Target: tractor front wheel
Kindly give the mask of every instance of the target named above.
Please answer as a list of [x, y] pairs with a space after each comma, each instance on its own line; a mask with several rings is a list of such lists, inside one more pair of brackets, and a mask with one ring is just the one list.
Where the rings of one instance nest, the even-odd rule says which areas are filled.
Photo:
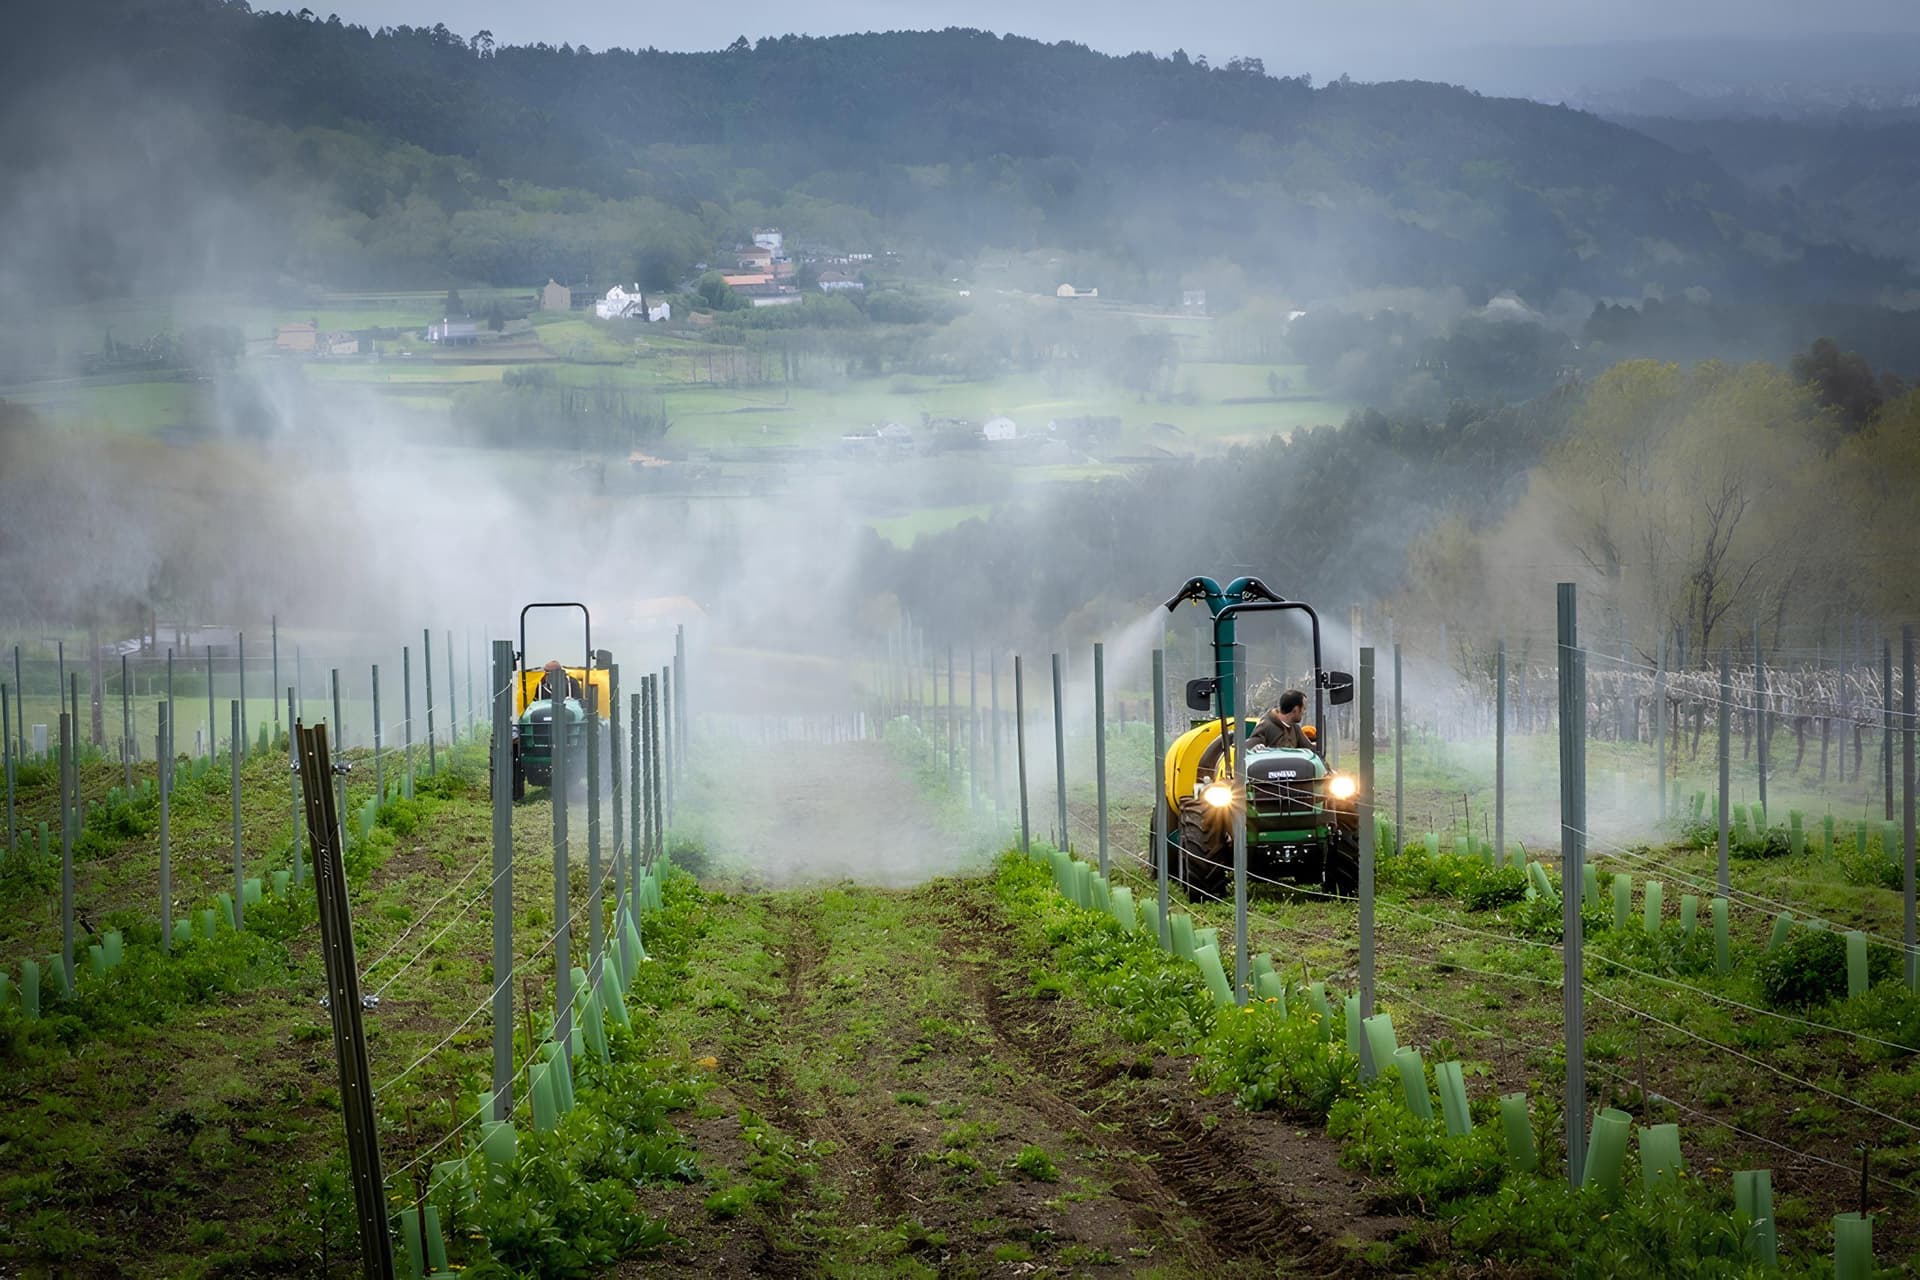
[[1209, 811], [1203, 803], [1193, 798], [1183, 798], [1179, 805], [1179, 846], [1175, 878], [1193, 895], [1219, 900], [1225, 897], [1229, 872], [1219, 841], [1209, 833]]

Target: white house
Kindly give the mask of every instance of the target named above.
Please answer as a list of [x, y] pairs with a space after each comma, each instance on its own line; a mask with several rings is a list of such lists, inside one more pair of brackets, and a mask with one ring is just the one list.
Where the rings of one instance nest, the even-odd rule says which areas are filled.
[[862, 281], [837, 271], [827, 271], [820, 274], [818, 280], [819, 288], [824, 292], [861, 291], [865, 286]]
[[648, 304], [639, 285], [633, 284], [626, 286], [616, 285], [609, 290], [604, 298], [595, 302], [595, 315], [601, 319], [636, 319], [650, 321], [662, 321], [670, 319], [670, 304], [663, 302]]
[[1002, 442], [1016, 439], [1017, 429], [1014, 420], [1005, 416], [998, 416], [988, 420], [981, 428], [981, 437], [990, 442]]
[[769, 251], [773, 258], [784, 258], [783, 234], [779, 229], [770, 228], [766, 229], [756, 229], [752, 234], [752, 243]]

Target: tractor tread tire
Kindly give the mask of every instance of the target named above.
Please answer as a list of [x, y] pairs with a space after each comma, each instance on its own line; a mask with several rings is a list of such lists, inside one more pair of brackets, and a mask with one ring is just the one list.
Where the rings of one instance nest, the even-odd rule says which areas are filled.
[[1178, 855], [1177, 878], [1190, 895], [1225, 900], [1229, 871], [1223, 864], [1218, 842], [1210, 841], [1206, 831], [1206, 806], [1195, 798], [1184, 798], [1179, 802]]

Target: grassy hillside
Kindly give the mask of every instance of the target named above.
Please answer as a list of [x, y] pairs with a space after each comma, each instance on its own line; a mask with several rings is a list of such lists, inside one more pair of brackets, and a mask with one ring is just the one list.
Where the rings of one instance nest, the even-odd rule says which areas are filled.
[[[19, 203], [70, 248], [63, 260], [106, 285], [114, 262], [166, 260], [157, 245], [240, 215], [201, 207], [208, 193], [237, 185], [262, 201], [257, 239], [221, 234], [221, 255], [337, 281], [636, 277], [662, 283], [753, 224], [776, 220], [800, 240], [842, 247], [912, 248], [934, 265], [986, 251], [1051, 251], [1054, 270], [1100, 279], [1109, 295], [1169, 298], [1188, 278], [1307, 294], [1377, 285], [1461, 286], [1470, 292], [1584, 290], [1618, 295], [1702, 285], [1722, 296], [1862, 292], [1887, 283], [1885, 267], [1851, 251], [1809, 252], [1791, 211], [1757, 199], [1711, 164], [1586, 114], [1423, 83], [1315, 86], [1241, 63], [1211, 69], [1184, 56], [1107, 58], [1085, 48], [968, 31], [777, 39], [703, 55], [498, 46], [439, 28], [372, 31], [226, 4], [84, 0], [23, 13], [1, 64], [13, 106], [47, 97], [87, 101], [61, 69], [83, 65], [128, 81], [127, 99], [178, 130], [150, 126], [119, 180], [144, 185], [157, 227], [102, 215], [53, 221], [45, 182], [27, 184]], [[15, 170], [51, 177], [82, 153], [95, 168], [135, 124], [109, 104], [5, 144]]]

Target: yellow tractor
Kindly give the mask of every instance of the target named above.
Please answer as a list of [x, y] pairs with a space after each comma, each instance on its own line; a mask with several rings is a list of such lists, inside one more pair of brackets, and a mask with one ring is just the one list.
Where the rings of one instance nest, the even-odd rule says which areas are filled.
[[1190, 710], [1210, 714], [1171, 742], [1162, 763], [1169, 871], [1193, 893], [1219, 898], [1227, 895], [1234, 861], [1234, 820], [1243, 810], [1246, 818], [1246, 866], [1251, 878], [1320, 886], [1326, 892], [1351, 895], [1358, 887], [1358, 785], [1355, 776], [1331, 770], [1323, 757], [1312, 725], [1305, 730], [1316, 746], [1293, 748], [1246, 747], [1259, 718], [1236, 719], [1231, 709], [1235, 695], [1233, 666], [1234, 620], [1242, 613], [1296, 610], [1307, 614], [1313, 637], [1315, 719], [1323, 719], [1324, 703], [1340, 705], [1353, 700], [1352, 676], [1322, 668], [1318, 617], [1306, 603], [1281, 600], [1255, 578], [1239, 578], [1223, 589], [1208, 578], [1195, 577], [1166, 606], [1170, 611], [1186, 600], [1207, 604], [1213, 614], [1216, 676], [1188, 681], [1185, 699]]
[[[524, 798], [526, 785], [551, 786], [556, 728], [566, 734], [567, 773], [576, 780], [586, 779], [588, 733], [601, 734], [601, 770], [606, 773], [611, 764], [607, 733], [612, 697], [612, 654], [591, 648], [591, 617], [585, 605], [575, 602], [541, 602], [527, 605], [521, 612], [518, 668], [514, 684], [515, 706], [512, 747], [512, 796], [516, 801]], [[543, 665], [529, 662], [526, 643], [526, 614], [537, 609], [578, 609], [582, 613], [586, 648], [584, 666], [564, 666], [555, 674], [566, 679], [565, 690], [551, 689], [562, 696], [550, 697], [541, 684], [547, 673]]]
[[1164, 761], [1164, 786], [1169, 817], [1170, 873], [1192, 892], [1222, 899], [1229, 888], [1233, 857], [1233, 821], [1237, 806], [1246, 808], [1247, 867], [1251, 876], [1268, 880], [1314, 884], [1331, 893], [1352, 894], [1358, 886], [1357, 783], [1353, 775], [1330, 770], [1316, 749], [1251, 747], [1240, 761], [1239, 743], [1247, 742], [1259, 720], [1248, 718], [1237, 735], [1223, 734], [1223, 723], [1209, 718], [1172, 741]]

